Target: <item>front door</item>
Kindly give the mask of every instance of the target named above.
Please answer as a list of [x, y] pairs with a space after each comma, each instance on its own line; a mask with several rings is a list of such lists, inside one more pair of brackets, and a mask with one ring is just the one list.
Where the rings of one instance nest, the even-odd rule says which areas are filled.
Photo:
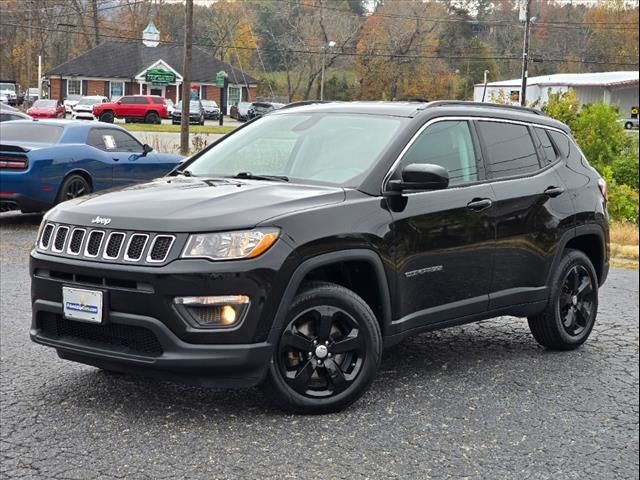
[[149, 91], [149, 95], [160, 96], [164, 97], [165, 95], [164, 91], [164, 87], [151, 87]]
[[441, 165], [449, 171], [450, 183], [447, 189], [405, 195], [389, 201], [393, 224], [397, 286], [393, 333], [486, 311], [493, 267], [492, 258], [494, 235], [490, 216], [493, 194], [490, 184], [480, 183], [484, 175], [468, 121], [462, 120], [444, 120], [428, 125], [406, 152], [393, 175], [397, 178], [404, 166], [417, 163]]

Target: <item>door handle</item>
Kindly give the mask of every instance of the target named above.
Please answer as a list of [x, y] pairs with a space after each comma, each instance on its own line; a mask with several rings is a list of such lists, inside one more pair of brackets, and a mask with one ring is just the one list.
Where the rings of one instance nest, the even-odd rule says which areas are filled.
[[556, 197], [562, 194], [565, 190], [565, 189], [561, 187], [549, 186], [548, 188], [544, 190], [544, 194], [550, 197]]
[[468, 208], [478, 212], [490, 207], [491, 207], [492, 203], [491, 199], [486, 198], [482, 198], [484, 199], [474, 199], [470, 202], [467, 205]]
[[119, 160], [119, 158], [115, 157], [114, 156], [113, 161], [118, 162]]

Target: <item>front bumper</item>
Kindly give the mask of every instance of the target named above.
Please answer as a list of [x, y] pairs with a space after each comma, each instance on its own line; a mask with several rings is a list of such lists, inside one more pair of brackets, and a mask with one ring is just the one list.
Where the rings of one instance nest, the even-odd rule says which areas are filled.
[[[69, 321], [62, 318], [62, 303], [36, 300], [33, 305], [33, 322], [30, 335], [34, 342], [55, 348], [61, 358], [111, 370], [148, 376], [159, 376], [188, 382], [223, 387], [241, 387], [258, 385], [264, 377], [272, 352], [272, 346], [266, 342], [242, 345], [197, 345], [186, 343], [180, 339], [160, 321], [154, 318], [111, 311], [102, 326]], [[112, 337], [107, 341], [96, 333], [101, 330], [108, 331]], [[112, 333], [118, 329], [127, 334], [118, 336]], [[140, 332], [148, 332], [144, 339]], [[65, 323], [78, 325], [59, 326]]]
[[72, 119], [84, 119], [95, 120], [96, 118], [91, 111], [85, 111], [79, 110], [81, 111], [74, 110], [72, 113]]
[[[176, 260], [160, 267], [127, 265], [85, 261], [32, 252], [30, 267], [32, 282], [31, 290], [33, 310], [31, 337], [34, 342], [55, 348], [63, 358], [111, 370], [148, 375], [218, 386], [252, 386], [260, 382], [265, 376], [273, 349], [268, 336], [287, 281], [277, 273], [291, 250], [284, 242], [278, 242], [267, 255], [256, 259], [233, 262], [212, 262], [194, 259]], [[240, 325], [225, 329], [199, 329], [192, 326], [173, 302], [176, 296], [247, 294], [252, 302]], [[62, 286], [104, 291], [104, 308], [103, 323], [97, 324], [68, 320], [63, 317]]]

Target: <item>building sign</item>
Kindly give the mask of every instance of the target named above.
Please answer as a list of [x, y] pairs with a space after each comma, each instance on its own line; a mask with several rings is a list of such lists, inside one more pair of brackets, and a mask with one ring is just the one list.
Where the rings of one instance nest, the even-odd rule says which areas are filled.
[[631, 118], [638, 118], [638, 112], [639, 114], [638, 107], [639, 106], [632, 106], [631, 109]]
[[227, 76], [226, 72], [222, 71], [216, 74], [216, 86], [219, 88], [224, 88], [225, 86], [225, 80]]
[[145, 81], [153, 85], [162, 86], [167, 85], [171, 83], [175, 83], [176, 79], [175, 73], [162, 69], [151, 69], [146, 71], [145, 77]]

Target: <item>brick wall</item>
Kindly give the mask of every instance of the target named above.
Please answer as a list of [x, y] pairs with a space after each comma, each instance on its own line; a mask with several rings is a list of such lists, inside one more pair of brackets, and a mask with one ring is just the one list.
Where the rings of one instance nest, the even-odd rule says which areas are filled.
[[62, 87], [61, 89], [62, 81], [60, 78], [51, 78], [50, 80], [49, 91], [49, 98], [52, 99], [62, 99], [61, 93]]
[[87, 90], [84, 95], [91, 96], [96, 96], [100, 95], [104, 96], [108, 96], [108, 92], [105, 93], [105, 80], [88, 80], [87, 85]]

